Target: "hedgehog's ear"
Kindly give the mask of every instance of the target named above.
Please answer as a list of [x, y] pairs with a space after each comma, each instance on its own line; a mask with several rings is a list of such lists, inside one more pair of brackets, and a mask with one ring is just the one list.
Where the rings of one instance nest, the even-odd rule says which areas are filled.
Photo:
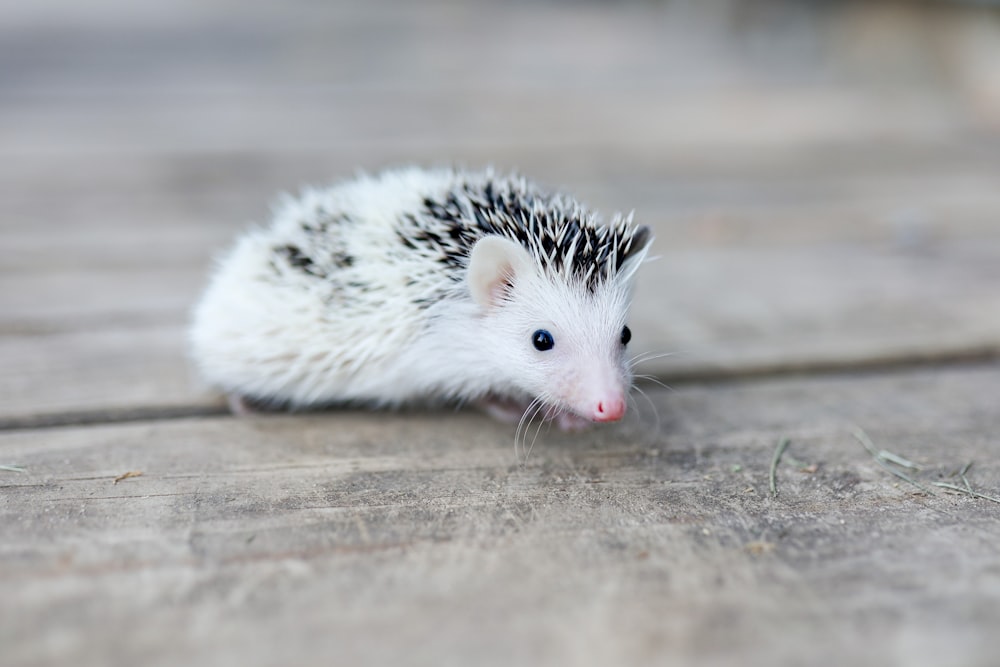
[[631, 244], [627, 252], [624, 256], [619, 272], [622, 277], [626, 280], [630, 279], [637, 270], [639, 266], [645, 258], [652, 241], [652, 236], [650, 228], [645, 225], [641, 225], [635, 230]]
[[519, 280], [528, 277], [533, 270], [533, 264], [530, 254], [519, 244], [506, 238], [494, 235], [481, 238], [473, 247], [468, 264], [468, 284], [473, 300], [484, 309], [488, 309], [499, 304], [503, 300], [508, 289]]

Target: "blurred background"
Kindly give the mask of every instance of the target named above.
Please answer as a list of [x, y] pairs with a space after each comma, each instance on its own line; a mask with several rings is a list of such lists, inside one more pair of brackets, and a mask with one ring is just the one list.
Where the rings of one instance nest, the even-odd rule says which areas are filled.
[[604, 212], [630, 210], [656, 230], [658, 260], [644, 269], [636, 310], [638, 347], [681, 352], [654, 364], [653, 373], [674, 376], [996, 351], [1000, 333], [1000, 12], [992, 3], [849, 1], [385, 2], [297, 0], [273, 3], [216, 0], [151, 2], [53, 0], [40, 3], [6, 3], [0, 11], [0, 301], [8, 410], [72, 410], [98, 406], [190, 403], [197, 391], [184, 362], [184, 324], [214, 256], [251, 222], [264, 222], [276, 193], [401, 163], [513, 167], [551, 186], [565, 188]]

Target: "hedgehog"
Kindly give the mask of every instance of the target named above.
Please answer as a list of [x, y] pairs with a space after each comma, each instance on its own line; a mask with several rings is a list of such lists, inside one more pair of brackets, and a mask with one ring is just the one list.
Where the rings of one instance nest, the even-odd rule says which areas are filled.
[[568, 430], [622, 419], [633, 377], [625, 351], [632, 334], [626, 322], [635, 274], [652, 241], [649, 227], [634, 225], [632, 215], [617, 214], [607, 223], [571, 196], [547, 190], [518, 174], [410, 167], [357, 177], [325, 189], [308, 189], [278, 202], [270, 227], [249, 230], [219, 262], [194, 312], [190, 333], [192, 356], [205, 381], [227, 393], [235, 413], [260, 409], [303, 409], [335, 405], [386, 407], [476, 404], [499, 419], [518, 420], [532, 411]]

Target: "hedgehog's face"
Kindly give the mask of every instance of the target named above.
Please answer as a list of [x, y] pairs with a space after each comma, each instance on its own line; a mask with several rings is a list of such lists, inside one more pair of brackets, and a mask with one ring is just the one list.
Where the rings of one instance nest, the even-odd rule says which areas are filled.
[[513, 322], [507, 335], [516, 340], [523, 351], [519, 356], [525, 390], [541, 399], [547, 404], [594, 422], [613, 422], [622, 418], [626, 410], [626, 396], [631, 384], [631, 375], [627, 366], [626, 347], [632, 335], [625, 322], [627, 314], [627, 294], [616, 294], [606, 288], [593, 294], [581, 286], [554, 284], [542, 278], [535, 284], [515, 287], [515, 300], [509, 307]]
[[632, 382], [625, 351], [632, 334], [626, 323], [629, 300], [629, 272], [623, 271], [623, 281], [600, 284], [592, 291], [578, 283], [566, 283], [541, 274], [530, 255], [518, 244], [498, 237], [486, 237], [475, 246], [469, 269], [469, 285], [474, 299], [486, 312], [489, 339], [504, 364], [495, 371], [506, 376], [503, 381], [539, 399], [554, 412], [563, 412], [594, 422], [613, 422], [622, 418], [626, 410], [626, 396]]

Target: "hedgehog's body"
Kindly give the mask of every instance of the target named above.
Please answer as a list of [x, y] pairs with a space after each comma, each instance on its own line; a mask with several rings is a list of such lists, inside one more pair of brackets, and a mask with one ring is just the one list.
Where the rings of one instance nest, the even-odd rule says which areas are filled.
[[606, 226], [572, 199], [545, 194], [523, 179], [482, 172], [406, 169], [362, 178], [283, 202], [270, 228], [248, 232], [222, 262], [196, 311], [191, 334], [195, 358], [206, 379], [234, 395], [259, 403], [299, 407], [336, 403], [397, 404], [476, 400], [526, 402], [538, 397], [550, 411], [601, 422], [620, 418], [631, 379], [624, 356], [625, 326], [632, 274], [646, 252], [649, 231], [618, 218]]

